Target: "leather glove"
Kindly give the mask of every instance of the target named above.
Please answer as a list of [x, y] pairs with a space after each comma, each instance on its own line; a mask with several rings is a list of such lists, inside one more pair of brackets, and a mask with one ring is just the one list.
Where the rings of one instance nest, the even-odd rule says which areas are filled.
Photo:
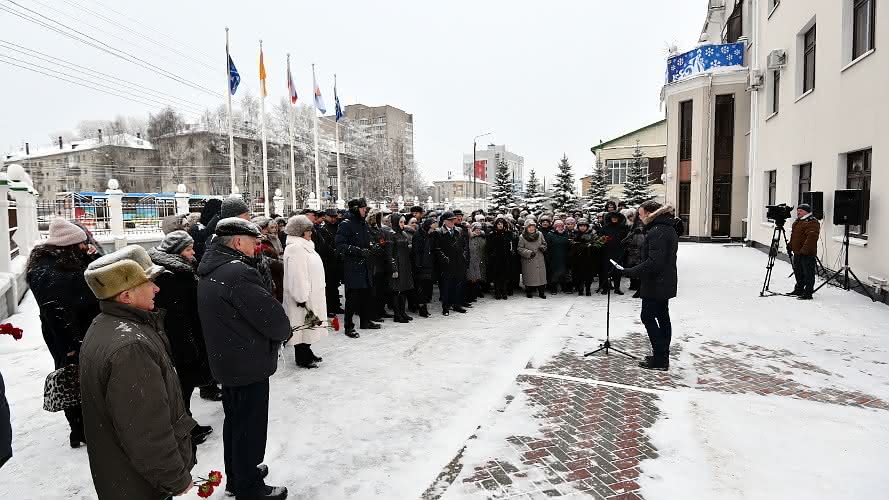
[[392, 275], [392, 279], [398, 279], [399, 275], [399, 273], [397, 272], [393, 272]]
[[298, 301], [297, 306], [303, 308], [307, 308], [307, 304], [304, 302], [299, 302]]

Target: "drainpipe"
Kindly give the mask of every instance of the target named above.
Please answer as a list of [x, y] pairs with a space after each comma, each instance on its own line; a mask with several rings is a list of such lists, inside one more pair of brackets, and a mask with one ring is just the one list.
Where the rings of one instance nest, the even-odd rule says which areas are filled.
[[[759, 89], [753, 89], [751, 97], [750, 130], [750, 139], [748, 147], [748, 178], [747, 211], [746, 244], [751, 247], [753, 243], [752, 229], [755, 222], [753, 218], [754, 199], [758, 161], [759, 117]], [[762, 42], [759, 35], [760, 13], [760, 0], [751, 0], [750, 7], [752, 13], [750, 17], [754, 20], [751, 26], [751, 33], [753, 50], [747, 53], [749, 58], [748, 65], [750, 74], [760, 70], [758, 52]]]

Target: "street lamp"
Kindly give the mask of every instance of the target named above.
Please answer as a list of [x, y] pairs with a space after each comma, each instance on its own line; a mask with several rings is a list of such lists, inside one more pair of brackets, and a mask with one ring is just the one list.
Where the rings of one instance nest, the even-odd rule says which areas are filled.
[[492, 134], [492, 132], [488, 132], [475, 136], [473, 140], [473, 160], [472, 164], [473, 184], [473, 199], [476, 199], [477, 195], [476, 188], [476, 155], [477, 141], [479, 138], [487, 136]]

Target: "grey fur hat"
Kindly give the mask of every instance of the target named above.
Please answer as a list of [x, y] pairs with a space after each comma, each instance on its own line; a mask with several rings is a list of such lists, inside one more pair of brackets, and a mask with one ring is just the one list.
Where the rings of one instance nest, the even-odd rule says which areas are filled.
[[237, 236], [241, 235], [250, 236], [258, 238], [262, 235], [259, 229], [253, 222], [242, 219], [238, 217], [229, 217], [221, 220], [217, 223], [215, 234], [218, 236]]
[[304, 215], [296, 215], [289, 219], [285, 227], [285, 233], [290, 236], [302, 237], [305, 233], [314, 227], [312, 223], [308, 217]]
[[170, 254], [178, 255], [190, 245], [194, 243], [193, 238], [186, 232], [182, 230], [177, 230], [168, 233], [162, 242], [157, 247], [158, 251]]
[[249, 208], [242, 198], [238, 197], [228, 197], [223, 200], [220, 213], [220, 219], [224, 219], [241, 215], [249, 212]]
[[255, 224], [261, 229], [266, 228], [272, 220], [271, 218], [263, 216], [258, 216], [251, 219], [251, 221]]

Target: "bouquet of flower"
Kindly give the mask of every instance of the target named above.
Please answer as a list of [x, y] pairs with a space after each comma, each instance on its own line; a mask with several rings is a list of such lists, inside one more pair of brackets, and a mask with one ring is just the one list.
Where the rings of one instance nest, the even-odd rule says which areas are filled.
[[591, 242], [593, 247], [599, 249], [597, 248], [601, 248], [606, 244], [612, 239], [610, 236], [600, 236], [602, 237], [593, 238], [592, 242]]
[[313, 311], [307, 309], [307, 313], [303, 324], [297, 326], [291, 327], [291, 332], [296, 332], [302, 330], [314, 328], [321, 326], [332, 328], [336, 331], [340, 331], [340, 325], [338, 317], [334, 316], [333, 319], [321, 321]]
[[221, 472], [217, 471], [210, 471], [208, 478], [198, 478], [200, 479], [193, 484], [198, 487], [198, 496], [202, 498], [209, 498], [213, 493], [215, 488], [221, 484], [223, 476]]
[[23, 335], [23, 330], [19, 328], [15, 327], [10, 323], [0, 324], [0, 335], [8, 335], [12, 336], [15, 341], [20, 340]]

